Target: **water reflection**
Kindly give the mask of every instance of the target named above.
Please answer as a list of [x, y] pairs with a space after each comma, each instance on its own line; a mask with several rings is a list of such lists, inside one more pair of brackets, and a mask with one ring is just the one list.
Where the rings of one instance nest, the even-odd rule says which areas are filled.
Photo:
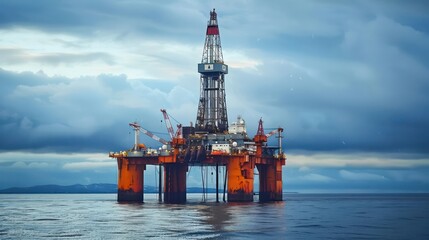
[[207, 204], [206, 207], [202, 208], [199, 209], [199, 213], [201, 213], [203, 217], [202, 220], [203, 223], [211, 225], [215, 231], [224, 231], [226, 226], [229, 224], [232, 218], [230, 213], [228, 204], [224, 203], [216, 203], [214, 204]]

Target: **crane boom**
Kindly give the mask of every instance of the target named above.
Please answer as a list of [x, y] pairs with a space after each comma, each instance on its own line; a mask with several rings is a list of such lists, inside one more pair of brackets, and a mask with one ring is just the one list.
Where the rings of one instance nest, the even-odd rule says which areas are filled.
[[283, 128], [278, 128], [264, 135], [268, 138], [269, 137], [270, 137], [275, 134], [279, 132], [283, 132]]
[[157, 136], [151, 132], [145, 129], [138, 124], [139, 123], [134, 122], [133, 123], [129, 123], [129, 125], [135, 129], [137, 129], [139, 130], [148, 136], [157, 141], [163, 144], [168, 145], [168, 141], [164, 140], [164, 139]]
[[174, 136], [174, 131], [169, 117], [166, 111], [166, 109], [160, 109], [160, 110], [163, 114], [163, 116], [165, 121], [166, 127], [170, 136], [171, 141], [172, 140]]
[[168, 141], [164, 140], [164, 139], [159, 137], [155, 135], [149, 131], [141, 127], [140, 126], [140, 131], [144, 133], [148, 136], [157, 141], [166, 145], [168, 144]]

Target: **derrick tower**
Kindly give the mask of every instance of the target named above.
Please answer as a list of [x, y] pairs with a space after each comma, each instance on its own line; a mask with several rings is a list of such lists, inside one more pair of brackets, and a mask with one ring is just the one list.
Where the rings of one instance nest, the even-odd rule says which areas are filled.
[[213, 133], [218, 133], [228, 131], [228, 125], [226, 101], [225, 88], [225, 76], [228, 72], [228, 66], [224, 64], [222, 52], [221, 43], [216, 13], [214, 8], [210, 13], [210, 19], [208, 22], [205, 43], [201, 62], [198, 66], [198, 71], [200, 74], [200, 98], [198, 108], [195, 130]]

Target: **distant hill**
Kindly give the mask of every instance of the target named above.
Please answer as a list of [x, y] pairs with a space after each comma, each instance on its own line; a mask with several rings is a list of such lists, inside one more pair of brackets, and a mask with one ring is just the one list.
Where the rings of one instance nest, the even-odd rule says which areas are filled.
[[0, 193], [117, 193], [117, 184], [94, 184], [86, 185], [76, 184], [74, 185], [65, 186], [55, 185], [41, 185], [29, 187], [16, 187], [0, 190]]
[[[102, 193], [117, 193], [117, 184], [94, 184], [86, 185], [76, 184], [74, 185], [65, 186], [57, 185], [41, 185], [29, 187], [16, 187], [0, 190], [0, 194], [26, 194], [49, 193]], [[158, 193], [158, 188], [153, 186], [144, 186], [144, 193]], [[186, 189], [188, 193], [202, 193], [202, 188], [198, 187], [191, 187]], [[206, 192], [214, 193], [216, 189], [209, 188]], [[220, 193], [224, 190], [219, 190]]]

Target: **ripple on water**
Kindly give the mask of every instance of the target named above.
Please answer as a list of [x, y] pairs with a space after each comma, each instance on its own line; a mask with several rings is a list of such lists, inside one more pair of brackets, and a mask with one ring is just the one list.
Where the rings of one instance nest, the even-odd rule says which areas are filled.
[[[399, 200], [393, 196], [376, 196], [344, 195], [341, 199], [334, 196], [294, 194], [288, 203], [276, 204], [232, 204], [194, 203], [179, 205], [158, 204], [156, 197], [148, 197], [145, 204], [117, 204], [115, 195], [38, 195], [0, 196], [0, 239], [38, 239], [42, 238], [61, 239], [69, 238], [82, 239], [143, 239], [149, 238], [224, 239], [233, 238], [244, 239], [248, 238], [295, 239], [404, 239], [410, 238], [410, 231], [415, 239], [427, 239], [429, 232], [427, 226], [429, 219], [427, 214], [429, 195], [408, 198], [401, 195]], [[197, 201], [201, 195], [187, 194], [190, 200]], [[407, 232], [400, 228], [407, 225]], [[388, 206], [388, 208], [377, 208], [381, 205]], [[25, 197], [26, 201], [19, 201]]]
[[39, 219], [34, 219], [34, 221], [58, 221], [62, 219], [54, 218], [37, 218]]

